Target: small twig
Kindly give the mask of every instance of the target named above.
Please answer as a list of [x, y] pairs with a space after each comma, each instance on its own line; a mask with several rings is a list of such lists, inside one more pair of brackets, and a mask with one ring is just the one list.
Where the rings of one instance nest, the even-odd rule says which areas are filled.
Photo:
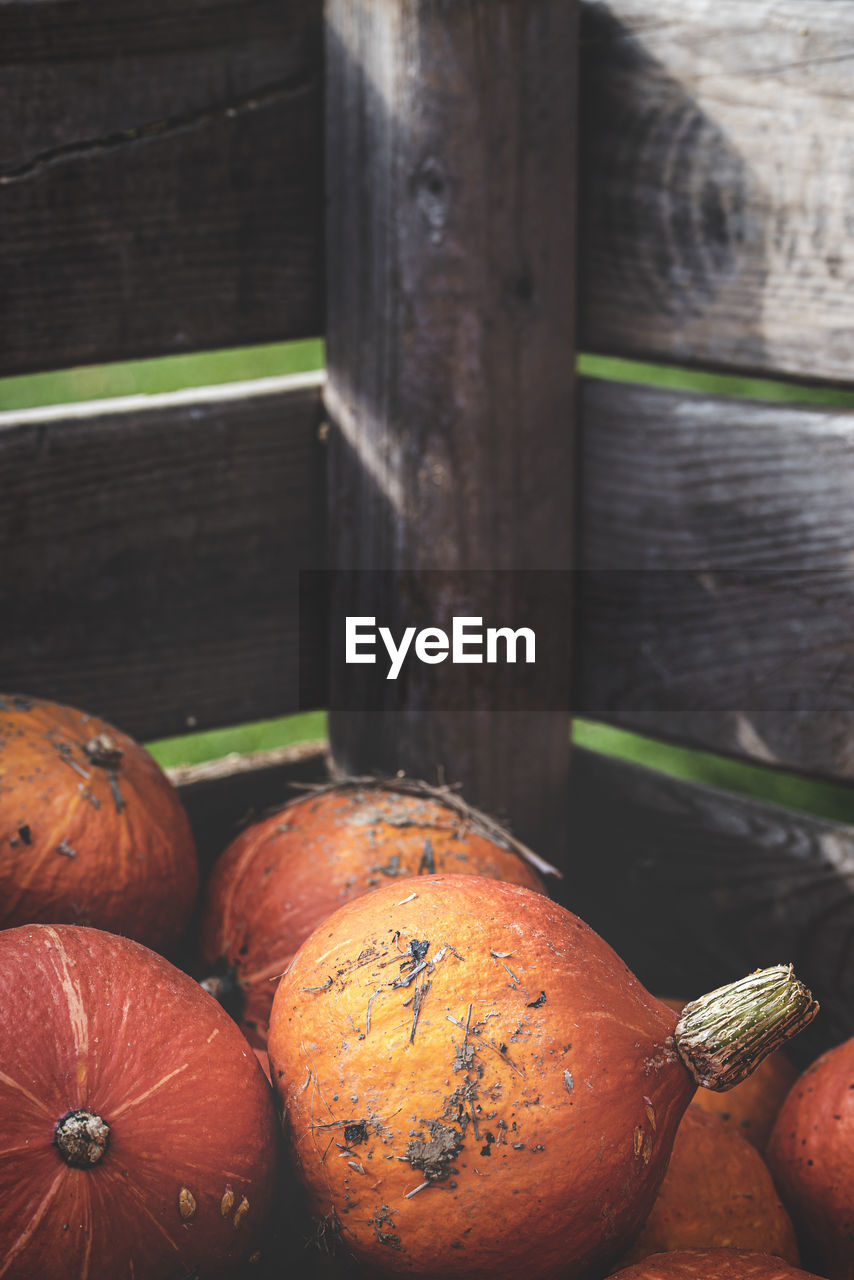
[[397, 978], [390, 984], [390, 988], [400, 988], [409, 985], [427, 966], [433, 962], [425, 958], [408, 973]]
[[368, 1001], [366, 1015], [366, 1019], [365, 1032], [366, 1036], [370, 1032], [371, 1020], [371, 1011], [373, 1002], [377, 995], [384, 989], [380, 987], [373, 992]]
[[279, 981], [290, 972], [295, 960], [295, 956], [294, 956], [285, 970], [281, 974], [273, 975], [266, 980], [270, 981]]
[[[508, 1053], [488, 1037], [482, 1035], [479, 1038], [479, 1043], [484, 1044], [495, 1052], [518, 1074], [524, 1077], [524, 1071], [517, 1066], [509, 1056]], [[450, 1021], [460, 1029], [464, 1029], [464, 1024], [460, 1021], [451, 1015], [447, 1013], [446, 1020]], [[499, 1016], [497, 1015], [486, 1015], [489, 1016]]]
[[495, 1052], [518, 1074], [523, 1078], [525, 1073], [509, 1056], [509, 1054], [493, 1041], [486, 1037], [482, 1037], [482, 1041]]
[[418, 1019], [422, 1002], [426, 995], [430, 989], [431, 984], [428, 980], [427, 982], [422, 982], [421, 986], [416, 985], [414, 996], [413, 1009], [413, 1014], [410, 1037], [410, 1043], [414, 1043]]
[[409, 1192], [405, 1193], [404, 1198], [410, 1198], [430, 1185], [430, 1180], [428, 1179], [423, 1182], [418, 1186]]
[[417, 893], [413, 892], [409, 896], [397, 903], [398, 906], [403, 905], [411, 901], [417, 897]]
[[117, 775], [114, 770], [108, 769], [107, 774], [110, 788], [117, 813], [121, 814], [124, 804], [119, 788]]
[[323, 992], [327, 990], [332, 986], [333, 980], [331, 974], [322, 985], [313, 987], [302, 987], [300, 991], [314, 993], [319, 992]]
[[60, 759], [87, 781], [91, 780], [91, 774], [64, 752], [60, 752]]

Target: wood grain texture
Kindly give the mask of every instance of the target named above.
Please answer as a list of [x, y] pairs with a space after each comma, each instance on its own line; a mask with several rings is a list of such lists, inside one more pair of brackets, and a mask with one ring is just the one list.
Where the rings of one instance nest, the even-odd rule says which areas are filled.
[[659, 736], [844, 780], [854, 776], [854, 413], [769, 404], [590, 380], [583, 384], [579, 462], [580, 526], [574, 686], [577, 713]]
[[[0, 266], [4, 372], [302, 335], [322, 329], [322, 61], [320, 0], [248, 0], [241, 7], [207, 0], [111, 5], [46, 0], [0, 4], [0, 66], [6, 110], [0, 113], [0, 210], [4, 231]], [[848, 300], [854, 274], [851, 225], [854, 20], [853, 0], [761, 0], [757, 4], [632, 0], [582, 2], [582, 112], [581, 345], [590, 350], [850, 383], [854, 332]], [[421, 194], [422, 217], [441, 217], [442, 202], [430, 195], [424, 171]], [[562, 36], [550, 52], [571, 79], [571, 53]], [[571, 225], [574, 209], [556, 189], [555, 208]], [[527, 267], [506, 263], [507, 279], [525, 280]]]
[[322, 240], [321, 7], [319, 0], [252, 0], [236, 5], [217, 0], [100, 3], [0, 3], [0, 321], [0, 374], [312, 335], [322, 330]]
[[[300, 391], [278, 382], [85, 407], [75, 419], [67, 407], [0, 417], [0, 465], [8, 494], [0, 530], [0, 603], [7, 621], [0, 643], [4, 684], [90, 707], [145, 737], [182, 731], [193, 717], [200, 728], [296, 709], [298, 652], [292, 572], [323, 565], [324, 484], [322, 451], [315, 439], [322, 383], [318, 376]], [[854, 483], [854, 415], [589, 381], [581, 389], [579, 556], [574, 681], [576, 713], [658, 736], [839, 780], [854, 777], [851, 551], [854, 545], [850, 497]], [[310, 685], [320, 706], [327, 700], [320, 641]], [[474, 712], [457, 716], [461, 738]], [[503, 790], [490, 806], [507, 812]], [[360, 767], [382, 769], [373, 758]]]
[[[304, 376], [75, 407], [0, 415], [0, 467], [5, 495], [0, 523], [0, 669], [6, 689], [53, 698], [99, 714], [141, 739], [276, 715], [298, 709], [297, 570], [322, 564], [324, 548], [323, 448], [319, 442], [320, 379]], [[302, 673], [322, 706], [325, 672]]]
[[854, 829], [686, 782], [579, 749], [574, 753], [571, 780], [571, 808], [574, 856], [573, 875], [558, 888], [566, 904], [606, 938], [651, 990], [693, 998], [758, 967], [790, 962], [823, 1006], [817, 1020], [790, 1048], [801, 1062], [854, 1033], [854, 969], [850, 962], [854, 936]]
[[818, 0], [659, 0], [587, 0], [582, 9], [582, 219], [581, 348], [684, 364], [699, 364], [851, 382], [854, 351], [854, 314], [850, 303], [854, 274], [854, 2]]
[[[576, 6], [564, 0], [466, 0], [453, 5], [427, 0], [379, 5], [370, 0], [333, 0], [327, 7], [327, 404], [331, 420], [330, 454], [331, 564], [338, 569], [445, 570], [569, 567], [573, 408], [574, 160]], [[415, 676], [404, 709], [341, 713], [336, 682], [331, 688], [331, 739], [337, 763], [348, 772], [395, 771], [462, 782], [470, 802], [507, 814], [517, 834], [530, 840], [564, 802], [568, 752], [568, 716], [557, 712], [502, 720], [475, 699], [445, 713], [424, 706]], [[381, 600], [364, 577], [353, 589], [343, 612], [385, 618], [397, 635], [405, 623], [406, 599], [394, 590]], [[513, 619], [512, 600], [492, 600], [497, 615]]]

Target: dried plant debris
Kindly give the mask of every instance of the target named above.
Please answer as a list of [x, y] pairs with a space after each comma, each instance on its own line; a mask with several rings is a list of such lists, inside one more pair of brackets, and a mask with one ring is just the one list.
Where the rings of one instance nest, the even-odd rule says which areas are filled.
[[95, 765], [106, 769], [115, 770], [119, 768], [124, 752], [107, 733], [101, 733], [87, 742], [83, 748], [89, 760]]
[[435, 866], [435, 860], [432, 845], [430, 839], [426, 838], [424, 843], [424, 847], [418, 867], [418, 874], [434, 874], [436, 869]]
[[[378, 789], [431, 800], [443, 805], [469, 824], [472, 830], [502, 848], [516, 853], [542, 874], [562, 879], [562, 873], [511, 834], [505, 827], [489, 816], [467, 804], [453, 787], [446, 785], [434, 787], [425, 782], [400, 775], [390, 777], [380, 776], [346, 776], [320, 784], [293, 782], [292, 786], [302, 792], [317, 795], [345, 790], [363, 790]], [[297, 799], [270, 811], [275, 812], [283, 811], [301, 800], [301, 796]]]
[[430, 944], [429, 940], [420, 941], [414, 938], [409, 941], [409, 957], [403, 960], [400, 967], [402, 972], [411, 967], [419, 964], [426, 957]]
[[316, 1221], [312, 1242], [317, 1250], [334, 1257], [342, 1244], [342, 1226], [333, 1210]]
[[445, 1106], [441, 1119], [451, 1124], [459, 1125], [463, 1137], [470, 1118], [468, 1111], [478, 1096], [477, 1080], [466, 1077], [445, 1100]]
[[400, 864], [400, 854], [394, 853], [389, 858], [386, 864], [378, 866], [373, 869], [389, 877], [393, 877], [404, 874]]
[[378, 1242], [382, 1244], [397, 1250], [402, 1250], [403, 1246], [400, 1237], [394, 1230], [395, 1224], [389, 1205], [383, 1204], [376, 1209], [373, 1217], [367, 1221], [373, 1226]]
[[444, 1124], [438, 1120], [420, 1121], [426, 1128], [429, 1135], [428, 1139], [414, 1138], [408, 1144], [404, 1155], [414, 1170], [422, 1170], [427, 1181], [441, 1181], [448, 1177], [452, 1167], [461, 1149], [463, 1138], [459, 1131]]
[[321, 985], [300, 988], [304, 992], [316, 993], [328, 991], [331, 987], [333, 982], [332, 976], [328, 975], [326, 979]]
[[352, 1147], [367, 1141], [368, 1135], [367, 1123], [363, 1118], [358, 1121], [347, 1123], [344, 1128], [344, 1139], [347, 1147]]

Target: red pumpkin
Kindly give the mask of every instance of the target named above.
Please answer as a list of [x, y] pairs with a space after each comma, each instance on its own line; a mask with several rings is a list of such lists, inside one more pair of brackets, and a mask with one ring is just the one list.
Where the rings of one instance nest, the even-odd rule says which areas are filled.
[[162, 952], [174, 946], [188, 923], [198, 888], [198, 868], [192, 833], [178, 795], [154, 759], [132, 739], [94, 716], [54, 703], [15, 696], [0, 696], [0, 928], [32, 922], [64, 922], [91, 925], [132, 937]]
[[201, 948], [204, 963], [214, 974], [205, 985], [233, 1011], [251, 1042], [266, 1051], [266, 1033], [276, 983], [309, 933], [338, 906], [387, 882], [411, 875], [451, 872], [501, 879], [544, 892], [542, 880], [498, 828], [456, 801], [413, 782], [395, 785], [342, 785], [298, 800], [244, 830], [220, 856], [210, 879], [203, 915]]
[[224, 1011], [188, 977], [158, 955], [132, 941], [95, 930], [65, 925], [32, 925], [0, 932], [0, 1275], [5, 1280], [178, 1280], [193, 1272], [207, 1278], [250, 1254], [269, 1211], [274, 1171], [275, 1125], [271, 1092], [250, 1047]]
[[854, 1037], [824, 1054], [802, 1073], [790, 1091], [778, 1115], [767, 1149], [767, 1159], [783, 1198], [808, 1248], [813, 1251], [817, 1268], [831, 1280], [850, 1280], [854, 1275]]
[[817, 1276], [799, 1269], [771, 1255], [750, 1251], [720, 1248], [705, 1250], [689, 1250], [657, 1254], [616, 1273], [611, 1280], [821, 1280]]
[[[268, 1036], [272, 1078], [283, 1105], [296, 1163], [318, 1216], [338, 1223], [346, 1246], [375, 1273], [475, 1278], [505, 1275], [573, 1280], [617, 1258], [642, 1226], [664, 1176], [676, 1129], [697, 1085], [673, 1044], [677, 1015], [645, 990], [610, 947], [576, 916], [524, 887], [472, 877], [440, 876], [399, 881], [336, 910], [304, 943], [277, 989]], [[725, 1069], [710, 1051], [721, 1016], [759, 1025], [737, 983], [732, 992], [695, 1004], [697, 1015], [681, 1022], [679, 1045], [707, 1079]], [[731, 1040], [733, 1060], [744, 1060], [744, 1050]]]

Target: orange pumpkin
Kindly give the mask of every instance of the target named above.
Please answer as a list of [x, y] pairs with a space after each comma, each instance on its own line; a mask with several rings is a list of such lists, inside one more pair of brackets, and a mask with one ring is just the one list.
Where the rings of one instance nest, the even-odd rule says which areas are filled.
[[[698, 1092], [693, 1105], [715, 1116], [749, 1140], [760, 1152], [764, 1151], [778, 1112], [798, 1074], [797, 1070], [782, 1051], [771, 1054], [761, 1062], [754, 1072], [741, 1083], [723, 1094], [705, 1090]], [[679, 1013], [686, 1002], [667, 998], [665, 1002]]]
[[544, 892], [540, 877], [500, 829], [455, 800], [421, 784], [403, 782], [396, 785], [343, 784], [300, 799], [245, 829], [220, 856], [211, 875], [204, 906], [201, 939], [202, 960], [211, 975], [203, 982], [235, 1015], [253, 1045], [266, 1050], [266, 1033], [276, 982], [307, 935], [340, 904], [404, 876], [449, 872], [498, 878]]
[[704, 1250], [689, 1250], [657, 1254], [616, 1273], [612, 1280], [821, 1280], [821, 1278], [792, 1266], [776, 1257], [758, 1252], [719, 1248]]
[[[474, 877], [438, 876], [396, 882], [339, 908], [304, 942], [276, 993], [268, 1037], [272, 1078], [282, 1102], [295, 1160], [318, 1216], [338, 1222], [346, 1246], [375, 1272], [475, 1279], [502, 1274], [572, 1280], [619, 1257], [646, 1219], [666, 1169], [676, 1128], [697, 1084], [679, 1054], [685, 1052], [700, 1076], [720, 1083], [723, 1064], [708, 1048], [721, 1038], [707, 1028], [722, 1016], [757, 1030], [752, 1004], [727, 992], [697, 1003], [675, 1048], [676, 1015], [646, 991], [607, 944], [576, 916], [524, 887]], [[744, 1051], [733, 1041], [725, 1052], [743, 1065]], [[786, 1005], [787, 970], [774, 1007]]]
[[803, 1238], [805, 1257], [809, 1249], [818, 1269], [831, 1280], [850, 1280], [854, 1275], [854, 1037], [826, 1052], [804, 1071], [793, 1086], [778, 1115], [768, 1146], [767, 1159], [783, 1198]]
[[[655, 1203], [641, 1233], [623, 1259], [622, 1266], [659, 1252], [699, 1248], [724, 1247], [747, 1249], [778, 1256], [796, 1266], [800, 1260], [794, 1229], [774, 1186], [770, 1172], [755, 1147], [717, 1117], [701, 1110], [695, 1100], [684, 1115], [677, 1131], [670, 1162]], [[709, 1091], [698, 1090], [697, 1101]]]
[[33, 922], [63, 922], [90, 925], [134, 938], [161, 952], [175, 945], [189, 921], [198, 888], [198, 869], [193, 835], [178, 795], [154, 759], [132, 739], [96, 717], [60, 704], [9, 695], [0, 697], [0, 928]]

